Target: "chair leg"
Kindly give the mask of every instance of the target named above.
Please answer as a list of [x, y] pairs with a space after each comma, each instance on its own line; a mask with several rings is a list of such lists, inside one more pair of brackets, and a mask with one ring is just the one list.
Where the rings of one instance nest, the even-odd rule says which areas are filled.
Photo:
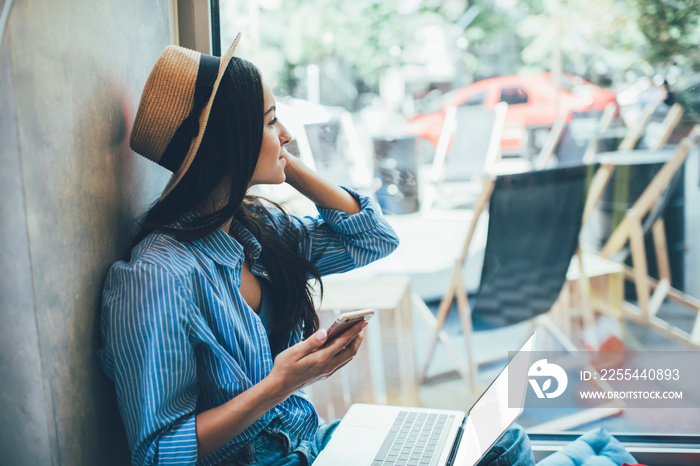
[[[667, 298], [691, 308], [696, 311], [700, 310], [700, 300], [684, 293], [674, 288], [669, 288]], [[624, 266], [625, 279], [634, 280], [634, 270], [630, 267]], [[658, 286], [660, 281], [652, 277], [646, 277], [650, 288], [654, 288]]]
[[570, 305], [572, 284], [567, 281], [564, 285], [559, 297], [553, 306], [553, 310], [549, 312], [553, 315], [555, 323], [561, 328], [564, 334], [570, 339], [573, 333], [572, 328], [572, 317], [570, 313]]
[[[468, 380], [469, 374], [469, 369], [463, 364], [458, 352], [452, 343], [444, 330], [439, 330], [437, 333], [439, 339], [448, 351], [450, 355], [457, 365], [457, 374], [466, 380]], [[415, 308], [421, 315], [424, 320], [433, 330], [437, 329], [437, 320], [430, 310], [420, 298], [414, 294], [412, 297], [412, 303]], [[426, 375], [427, 366], [420, 375], [420, 380], [425, 384], [429, 379]]]
[[573, 343], [552, 321], [549, 315], [543, 314], [535, 318], [536, 325], [541, 328], [542, 328], [547, 332], [568, 352], [575, 352], [579, 350]]
[[639, 217], [628, 216], [627, 219], [630, 223], [628, 230], [631, 248], [631, 254], [634, 271], [634, 278], [637, 295], [637, 299], [638, 305], [642, 312], [642, 316], [648, 321], [650, 316], [649, 307], [650, 293], [647, 280], [648, 274], [648, 269], [644, 245], [643, 230]]
[[425, 379], [437, 342], [439, 338], [439, 334], [442, 330], [446, 321], [447, 316], [454, 300], [455, 289], [456, 287], [453, 273], [453, 278], [448, 290], [441, 300], [440, 304], [438, 308], [436, 324], [434, 328], [433, 334], [421, 373], [421, 378]]
[[691, 343], [692, 343], [700, 347], [700, 311], [696, 317], [691, 335]]
[[461, 273], [460, 271], [456, 292], [458, 308], [467, 351], [469, 374], [468, 380], [473, 393], [477, 392], [476, 376], [477, 368], [474, 356], [474, 348], [472, 342], [473, 330], [471, 312], [467, 295], [462, 283]]
[[[649, 327], [655, 330], [671, 339], [698, 349], [700, 348], [700, 338], [695, 337], [691, 334], [655, 316], [645, 316], [640, 308], [626, 301], [623, 305], [626, 317], [636, 322]], [[693, 332], [695, 332], [697, 328], [700, 324], [696, 321]]]
[[595, 313], [592, 302], [591, 303], [592, 294], [590, 281], [585, 271], [583, 255], [580, 245], [576, 252], [576, 255], [578, 259], [579, 276], [578, 283], [578, 289], [579, 305], [582, 318], [582, 330], [587, 328], [591, 329], [591, 336], [592, 340], [588, 342], [594, 347], [597, 347], [599, 343], [597, 339], [597, 332], [592, 331], [595, 325]]
[[659, 279], [664, 279], [670, 282], [671, 278], [667, 243], [665, 231], [665, 226], [663, 218], [659, 218], [653, 225], [652, 230], [659, 275]]

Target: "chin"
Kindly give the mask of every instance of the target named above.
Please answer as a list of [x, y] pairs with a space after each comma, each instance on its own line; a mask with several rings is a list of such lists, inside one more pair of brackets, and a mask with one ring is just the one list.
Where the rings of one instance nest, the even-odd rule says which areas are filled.
[[277, 177], [273, 183], [274, 184], [283, 184], [286, 180], [286, 176], [283, 171], [282, 174], [278, 177]]

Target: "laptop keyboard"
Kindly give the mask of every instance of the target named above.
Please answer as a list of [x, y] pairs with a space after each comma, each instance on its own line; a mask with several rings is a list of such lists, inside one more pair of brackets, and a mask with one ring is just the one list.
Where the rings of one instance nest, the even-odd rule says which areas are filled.
[[400, 411], [371, 466], [399, 465], [404, 466], [431, 466], [435, 465], [443, 449], [448, 430], [446, 428], [454, 418], [453, 415], [430, 413], [421, 413], [406, 411]]

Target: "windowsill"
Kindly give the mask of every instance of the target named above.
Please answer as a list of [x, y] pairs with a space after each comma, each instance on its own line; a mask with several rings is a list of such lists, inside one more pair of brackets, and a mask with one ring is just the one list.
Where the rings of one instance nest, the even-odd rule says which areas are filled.
[[[700, 464], [700, 435], [686, 434], [613, 434], [641, 464], [663, 464], [667, 466], [691, 466]], [[537, 433], [529, 434], [536, 461], [539, 461], [562, 448], [580, 436], [584, 432], [571, 432], [567, 433], [553, 433], [549, 434]]]

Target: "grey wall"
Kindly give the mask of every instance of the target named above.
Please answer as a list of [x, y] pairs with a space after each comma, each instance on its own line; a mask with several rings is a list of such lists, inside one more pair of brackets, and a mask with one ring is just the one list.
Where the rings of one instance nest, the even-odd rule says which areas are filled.
[[127, 140], [141, 91], [151, 67], [164, 47], [172, 41], [173, 12], [171, 0], [0, 0], [0, 8], [10, 7], [0, 49], [0, 315], [0, 463], [11, 465], [93, 465], [126, 464], [128, 459], [124, 433], [116, 408], [112, 385], [101, 373], [95, 356], [99, 345], [99, 308], [101, 283], [110, 264], [126, 252], [134, 229], [134, 220], [157, 196], [167, 180], [168, 172], [130, 152]]

